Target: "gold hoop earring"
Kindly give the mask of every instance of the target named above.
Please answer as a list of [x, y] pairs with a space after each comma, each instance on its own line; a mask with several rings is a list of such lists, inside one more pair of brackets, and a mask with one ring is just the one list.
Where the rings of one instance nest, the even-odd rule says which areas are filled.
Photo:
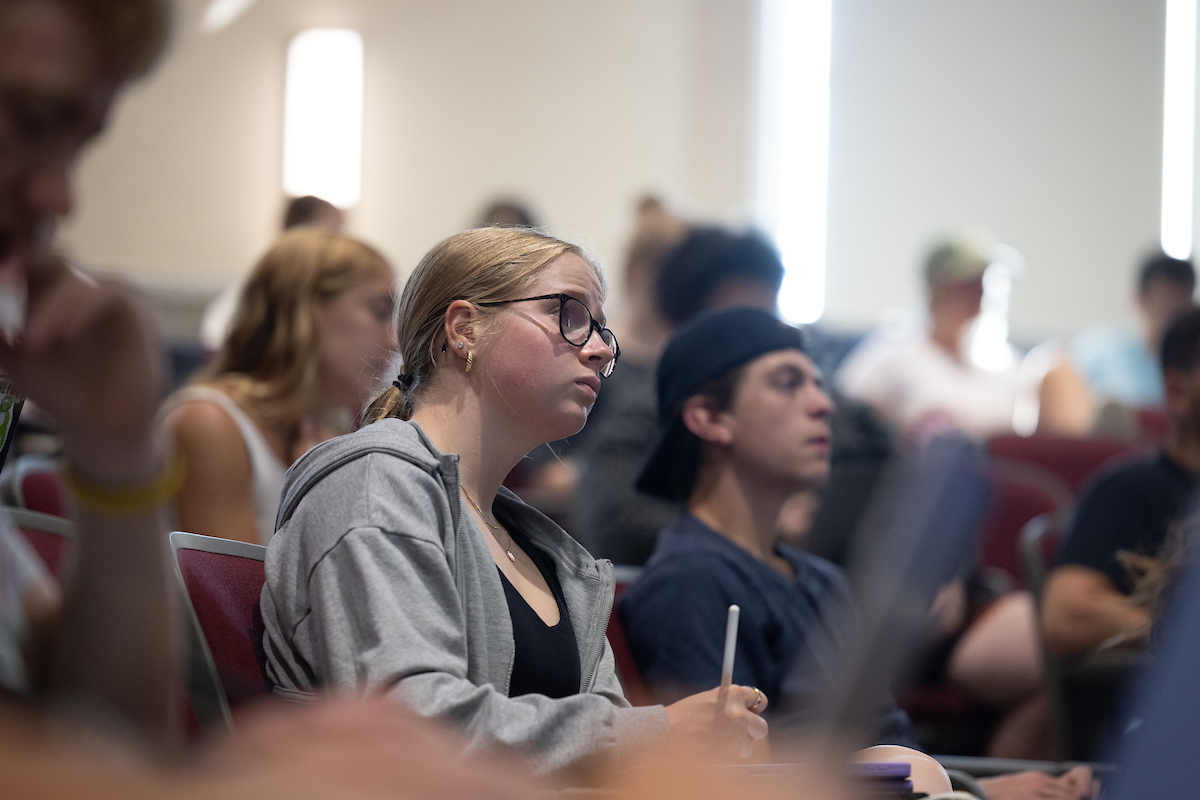
[[473, 366], [473, 351], [468, 351], [466, 363], [465, 370], [464, 374], [469, 374]]

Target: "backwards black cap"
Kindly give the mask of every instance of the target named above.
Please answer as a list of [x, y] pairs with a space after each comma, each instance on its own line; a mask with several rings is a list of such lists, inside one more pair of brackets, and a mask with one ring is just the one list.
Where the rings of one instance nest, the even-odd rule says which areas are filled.
[[676, 462], [681, 438], [690, 435], [683, 423], [681, 413], [684, 402], [701, 388], [732, 370], [766, 353], [787, 349], [805, 350], [801, 332], [767, 312], [756, 308], [733, 308], [703, 313], [680, 329], [666, 346], [658, 366], [657, 381], [659, 437], [652, 452], [644, 464], [635, 485], [638, 490], [674, 501], [687, 499], [676, 496], [680, 490], [675, 478], [680, 471]]

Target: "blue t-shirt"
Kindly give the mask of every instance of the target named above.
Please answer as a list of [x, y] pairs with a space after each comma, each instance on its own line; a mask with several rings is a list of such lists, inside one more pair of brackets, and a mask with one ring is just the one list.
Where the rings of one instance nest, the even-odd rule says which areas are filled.
[[1160, 407], [1163, 402], [1162, 374], [1158, 360], [1138, 334], [1127, 326], [1107, 324], [1089, 327], [1076, 336], [1070, 346], [1071, 358], [1084, 377], [1091, 392], [1101, 401], [1112, 400], [1131, 407]]
[[[848, 585], [840, 569], [826, 560], [779, 543], [775, 552], [792, 566], [795, 576], [788, 578], [687, 513], [660, 533], [657, 545], [641, 576], [624, 593], [617, 609], [637, 665], [659, 700], [668, 701], [720, 685], [728, 605], [741, 607], [733, 682], [760, 688], [773, 703], [767, 712], [785, 710], [793, 722], [818, 705], [818, 700], [835, 679], [854, 631], [846, 628], [855, 621]], [[909, 719], [887, 698], [882, 698], [877, 741], [915, 746]]]

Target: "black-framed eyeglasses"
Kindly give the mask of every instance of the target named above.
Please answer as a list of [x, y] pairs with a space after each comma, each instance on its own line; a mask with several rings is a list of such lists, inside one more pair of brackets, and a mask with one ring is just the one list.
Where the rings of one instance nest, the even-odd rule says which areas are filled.
[[576, 298], [564, 293], [546, 295], [508, 300], [483, 302], [476, 302], [478, 306], [489, 307], [521, 302], [558, 299], [559, 303], [559, 323], [560, 333], [566, 342], [576, 347], [585, 347], [594, 330], [599, 335], [601, 340], [613, 352], [613, 357], [601, 367], [600, 373], [602, 377], [609, 377], [613, 372], [620, 353], [620, 349], [616, 338], [612, 331], [596, 322], [585, 304]]

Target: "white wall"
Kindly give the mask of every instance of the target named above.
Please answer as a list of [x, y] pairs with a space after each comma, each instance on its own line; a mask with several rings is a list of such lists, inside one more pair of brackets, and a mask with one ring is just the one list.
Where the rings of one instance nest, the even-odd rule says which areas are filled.
[[919, 261], [930, 238], [959, 225], [984, 225], [1025, 254], [1029, 271], [1015, 283], [1011, 319], [1015, 338], [1068, 333], [1089, 322], [1125, 315], [1135, 261], [1158, 241], [1164, 3], [1150, 0], [834, 0], [827, 322], [845, 327], [870, 326], [886, 307], [920, 305]]
[[[350, 228], [381, 247], [403, 274], [438, 239], [467, 225], [487, 197], [504, 190], [526, 195], [553, 230], [591, 246], [614, 274], [636, 192], [658, 188], [697, 216], [741, 220], [751, 196], [756, 0], [260, 0], [229, 29], [209, 37], [198, 32], [198, 16], [207, 0], [185, 0], [180, 36], [162, 69], [121, 104], [110, 131], [81, 164], [79, 213], [64, 234], [82, 259], [120, 270], [150, 285], [211, 291], [245, 272], [273, 235], [281, 211], [280, 160], [284, 48], [292, 33], [311, 25], [350, 25], [364, 32], [366, 48], [365, 191]], [[987, 225], [1025, 254], [1029, 272], [1014, 286], [1013, 331], [1023, 341], [1125, 314], [1134, 260], [1158, 238], [1163, 0], [834, 0], [827, 324], [850, 329], [872, 325], [889, 306], [919, 306], [918, 261], [929, 238], [955, 225]]]
[[224, 32], [204, 36], [197, 28], [203, 0], [186, 0], [176, 44], [160, 71], [125, 98], [108, 133], [80, 165], [78, 212], [63, 237], [81, 260], [113, 268], [155, 287], [213, 290], [247, 271], [272, 237], [281, 212], [280, 167], [284, 51], [290, 35], [307, 26], [344, 24], [363, 31], [366, 51], [363, 199], [351, 216], [351, 229], [382, 248], [404, 275], [435, 241], [468, 225], [491, 194], [512, 191], [528, 198], [550, 228], [593, 249], [614, 273], [629, 224], [635, 193], [657, 189], [704, 216], [740, 217], [748, 194], [750, 0], [614, 0], [600, 4], [583, 0], [261, 0]]

